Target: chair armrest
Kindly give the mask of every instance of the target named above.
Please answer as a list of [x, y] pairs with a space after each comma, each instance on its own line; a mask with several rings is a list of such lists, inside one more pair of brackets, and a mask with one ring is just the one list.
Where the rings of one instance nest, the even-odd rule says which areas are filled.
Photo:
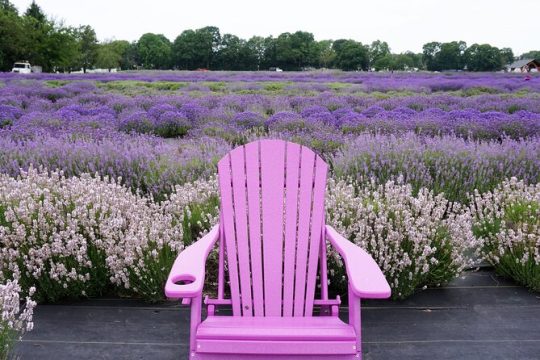
[[361, 298], [388, 298], [391, 294], [391, 289], [384, 275], [375, 261], [368, 253], [342, 236], [334, 229], [330, 226], [326, 224], [326, 235], [332, 245], [342, 257], [345, 265], [351, 289], [355, 295]]
[[[205, 264], [209, 253], [219, 237], [219, 224], [210, 229], [212, 230], [202, 238], [183, 250], [176, 259], [169, 274], [165, 287], [165, 295], [169, 298], [192, 298], [202, 294], [205, 276]], [[175, 284], [183, 280], [186, 284]]]

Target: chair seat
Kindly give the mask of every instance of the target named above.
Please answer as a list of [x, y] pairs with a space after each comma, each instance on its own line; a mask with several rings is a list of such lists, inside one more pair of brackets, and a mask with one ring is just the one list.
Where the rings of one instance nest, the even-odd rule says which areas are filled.
[[261, 350], [268, 354], [307, 354], [343, 353], [354, 354], [356, 350], [356, 334], [354, 328], [334, 316], [310, 317], [245, 317], [223, 316], [211, 316], [200, 324], [196, 333], [198, 352], [229, 353], [256, 353]]

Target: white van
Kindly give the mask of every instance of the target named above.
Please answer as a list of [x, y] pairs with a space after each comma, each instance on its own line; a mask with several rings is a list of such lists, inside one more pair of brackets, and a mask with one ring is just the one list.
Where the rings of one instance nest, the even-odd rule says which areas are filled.
[[29, 74], [32, 72], [32, 68], [29, 62], [18, 62], [14, 63], [12, 70], [13, 73]]

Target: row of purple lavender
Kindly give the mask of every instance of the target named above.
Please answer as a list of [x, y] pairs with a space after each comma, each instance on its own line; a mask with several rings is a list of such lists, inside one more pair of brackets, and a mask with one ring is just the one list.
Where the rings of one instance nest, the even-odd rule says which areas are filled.
[[[296, 85], [300, 88], [305, 87], [306, 83], [311, 83], [313, 90], [335, 88], [337, 82], [342, 87], [352, 85], [362, 85], [358, 88], [368, 92], [377, 91], [408, 90], [418, 92], [454, 91], [463, 89], [482, 88], [493, 91], [506, 92], [511, 92], [523, 89], [534, 91], [540, 90], [540, 80], [539, 76], [527, 77], [519, 74], [507, 73], [394, 73], [341, 72], [331, 71], [278, 73], [274, 72], [229, 72], [219, 71], [215, 72], [163, 71], [80, 74], [37, 74], [27, 75], [28, 79], [70, 81], [90, 80], [103, 82], [124, 81], [133, 81], [154, 82], [161, 81], [193, 83], [211, 83], [222, 82], [246, 86], [246, 88], [253, 88], [253, 83], [278, 82], [283, 82], [289, 85]], [[21, 79], [15, 74], [5, 73], [0, 76], [2, 82]]]
[[[132, 188], [155, 194], [168, 193], [171, 185], [211, 174], [214, 168], [208, 166], [233, 146], [258, 137], [281, 137], [309, 144], [336, 164], [336, 172], [359, 177], [374, 177], [385, 180], [402, 172], [413, 183], [446, 192], [453, 199], [462, 199], [475, 188], [487, 191], [508, 176], [519, 176], [531, 182], [538, 181], [540, 162], [538, 136], [540, 132], [540, 100], [538, 92], [512, 92], [471, 96], [449, 92], [400, 94], [391, 97], [366, 92], [359, 96], [329, 91], [308, 95], [291, 93], [283, 88], [271, 95], [259, 93], [242, 94], [217, 92], [157, 91], [150, 94], [126, 95], [124, 90], [103, 89], [103, 81], [127, 78], [140, 81], [151, 75], [146, 73], [103, 75], [101, 81], [69, 81], [80, 76], [66, 76], [61, 83], [50, 83], [45, 80], [59, 75], [41, 75], [42, 80], [23, 79], [3, 74], [4, 85], [0, 90], [0, 171], [14, 175], [31, 164], [62, 169], [72, 175], [88, 172], [122, 178]], [[485, 87], [519, 78], [506, 75], [406, 75], [390, 76], [358, 74], [299, 74], [285, 75], [289, 81], [304, 79], [323, 81], [352, 81], [358, 78], [365, 82], [409, 82], [411, 88], [426, 81], [444, 83], [449, 78], [466, 83], [478, 83]], [[261, 81], [276, 75], [265, 73], [226, 73], [210, 74], [188, 73], [156, 73], [153, 80], [171, 77], [210, 82], [213, 78]]]

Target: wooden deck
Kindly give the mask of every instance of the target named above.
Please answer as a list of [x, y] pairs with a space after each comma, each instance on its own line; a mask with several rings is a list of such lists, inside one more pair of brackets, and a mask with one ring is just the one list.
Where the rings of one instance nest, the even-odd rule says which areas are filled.
[[[364, 359], [540, 359], [540, 294], [531, 292], [505, 279], [496, 276], [490, 271], [469, 272], [445, 288], [425, 290], [402, 302], [382, 301], [365, 301], [362, 309], [363, 343]], [[187, 359], [188, 352], [189, 310], [172, 303], [149, 305], [136, 300], [103, 298], [65, 304], [38, 306], [35, 315], [35, 329], [18, 344], [16, 354], [22, 359]]]

